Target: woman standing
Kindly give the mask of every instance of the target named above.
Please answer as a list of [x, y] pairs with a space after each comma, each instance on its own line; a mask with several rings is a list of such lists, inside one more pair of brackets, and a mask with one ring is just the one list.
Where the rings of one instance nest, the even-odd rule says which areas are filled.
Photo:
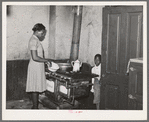
[[40, 23], [38, 23], [31, 29], [33, 30], [33, 34], [29, 41], [28, 48], [30, 52], [30, 61], [28, 66], [27, 81], [26, 88], [26, 92], [30, 92], [32, 97], [33, 106], [32, 109], [38, 109], [38, 103], [39, 93], [45, 91], [46, 89], [46, 85], [45, 72], [44, 63], [50, 63], [51, 66], [51, 62], [44, 58], [44, 51], [41, 43], [40, 42], [44, 40], [46, 34], [46, 30], [45, 26]]

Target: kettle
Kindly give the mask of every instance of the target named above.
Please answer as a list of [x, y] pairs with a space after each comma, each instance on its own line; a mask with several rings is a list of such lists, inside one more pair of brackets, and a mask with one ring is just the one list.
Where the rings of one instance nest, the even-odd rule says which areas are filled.
[[82, 66], [82, 62], [81, 62], [78, 60], [74, 61], [71, 62], [71, 63], [73, 67], [73, 71], [75, 72], [80, 71], [80, 67]]

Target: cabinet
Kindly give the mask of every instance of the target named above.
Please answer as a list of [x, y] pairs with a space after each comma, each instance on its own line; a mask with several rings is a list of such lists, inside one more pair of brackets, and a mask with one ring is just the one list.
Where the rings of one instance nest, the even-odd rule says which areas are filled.
[[129, 81], [128, 96], [128, 109], [131, 110], [142, 110], [143, 108], [142, 101], [143, 103], [143, 60], [141, 59], [130, 59], [129, 74]]

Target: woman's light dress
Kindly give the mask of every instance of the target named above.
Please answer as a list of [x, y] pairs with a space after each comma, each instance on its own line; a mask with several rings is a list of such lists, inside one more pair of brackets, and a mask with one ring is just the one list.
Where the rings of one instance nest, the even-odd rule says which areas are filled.
[[42, 92], [46, 90], [46, 83], [45, 72], [44, 63], [42, 62], [37, 62], [32, 59], [31, 54], [31, 50], [37, 50], [37, 55], [42, 58], [43, 58], [44, 53], [43, 50], [44, 52], [42, 45], [39, 40], [35, 35], [32, 35], [31, 39], [29, 41], [28, 50], [29, 48], [30, 55], [30, 59], [28, 67], [27, 80], [26, 88], [26, 92]]

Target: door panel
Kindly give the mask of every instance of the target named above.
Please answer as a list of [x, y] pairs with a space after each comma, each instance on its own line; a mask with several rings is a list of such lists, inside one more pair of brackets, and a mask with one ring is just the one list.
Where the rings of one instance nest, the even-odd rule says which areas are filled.
[[[101, 80], [102, 84], [101, 89], [102, 89], [101, 94], [101, 108], [104, 109], [127, 109], [128, 107], [127, 103], [128, 97], [128, 85], [129, 81], [128, 78], [129, 78], [126, 74], [127, 67], [129, 59], [133, 57], [138, 57], [142, 56], [143, 53], [142, 48], [143, 43], [142, 40], [142, 10], [143, 12], [142, 6], [127, 6], [123, 7], [105, 7], [103, 10], [103, 20], [102, 41], [102, 55], [101, 68], [102, 76]], [[138, 92], [140, 93], [141, 88], [137, 88]], [[140, 83], [138, 81], [138, 87]], [[117, 88], [117, 90], [114, 89]], [[110, 96], [112, 95], [113, 97]]]
[[[127, 59], [128, 58], [129, 61], [129, 58], [136, 58], [140, 57], [141, 53], [142, 54], [140, 49], [142, 49], [141, 44], [142, 41], [141, 36], [142, 38], [141, 34], [142, 34], [141, 30], [142, 26], [141, 28], [142, 24], [142, 13], [138, 12], [139, 13], [127, 13], [127, 19], [128, 17], [127, 24], [127, 28], [128, 26], [127, 31], [129, 32], [127, 32], [128, 34], [127, 41], [129, 44], [128, 55]], [[131, 48], [134, 47], [136, 48]]]
[[107, 85], [106, 88], [106, 94], [105, 95], [107, 96], [105, 100], [106, 102], [105, 101], [106, 105], [106, 109], [118, 109], [119, 107], [119, 100], [118, 95], [119, 87], [117, 86], [111, 85]]
[[[118, 59], [119, 55], [118, 57], [119, 51], [119, 40], [120, 42], [119, 34], [120, 26], [119, 24], [121, 20], [121, 15], [119, 14], [109, 14], [108, 17], [108, 22], [107, 27], [108, 25], [107, 35], [108, 39], [107, 37], [107, 72], [112, 73], [117, 73], [119, 66], [119, 57]], [[115, 33], [116, 32], [118, 33]]]

